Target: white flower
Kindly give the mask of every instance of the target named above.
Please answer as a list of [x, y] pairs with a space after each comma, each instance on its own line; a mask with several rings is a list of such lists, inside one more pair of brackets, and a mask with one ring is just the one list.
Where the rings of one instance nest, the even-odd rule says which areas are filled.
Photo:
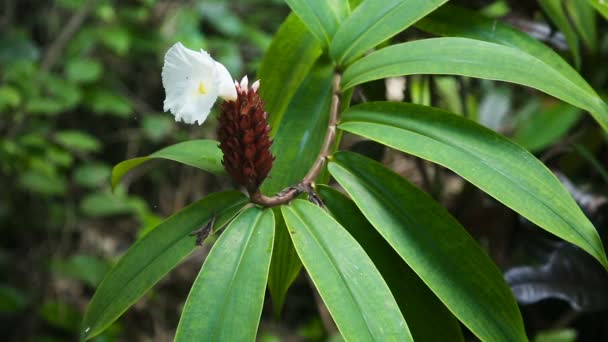
[[162, 81], [166, 94], [164, 102], [164, 111], [170, 111], [175, 116], [175, 120], [190, 124], [197, 122], [201, 124], [205, 121], [218, 96], [226, 100], [235, 100], [238, 96], [231, 76], [225, 66], [211, 58], [209, 54], [203, 50], [199, 52], [188, 49], [179, 42], [171, 47], [166, 53], [162, 73]]

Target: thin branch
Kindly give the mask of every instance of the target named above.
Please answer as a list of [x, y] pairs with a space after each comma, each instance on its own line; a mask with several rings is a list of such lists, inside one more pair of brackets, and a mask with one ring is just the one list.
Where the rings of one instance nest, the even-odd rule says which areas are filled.
[[301, 182], [293, 186], [287, 188], [272, 197], [265, 196], [259, 190], [251, 195], [251, 201], [256, 204], [266, 207], [271, 207], [287, 203], [294, 199], [303, 192], [309, 193], [313, 191], [312, 185], [323, 169], [327, 158], [331, 155], [332, 147], [335, 143], [337, 130], [337, 125], [339, 121], [340, 91], [341, 73], [335, 73], [333, 80], [333, 90], [330, 111], [329, 123], [321, 150], [315, 162]]

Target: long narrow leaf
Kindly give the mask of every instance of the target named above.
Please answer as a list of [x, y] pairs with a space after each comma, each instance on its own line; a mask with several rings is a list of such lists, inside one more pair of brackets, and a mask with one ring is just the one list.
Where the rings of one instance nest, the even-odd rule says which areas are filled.
[[274, 136], [274, 134], [294, 94], [322, 52], [320, 44], [317, 40], [308, 30], [298, 17], [292, 14], [283, 23], [275, 35], [270, 46], [263, 57], [257, 77], [261, 81], [260, 94], [265, 103], [265, 108], [269, 115], [268, 119]]
[[604, 129], [608, 129], [608, 105], [596, 94], [582, 88], [578, 84], [536, 57], [518, 49], [502, 45], [464, 38], [433, 38], [394, 45], [375, 52], [354, 63], [345, 71], [342, 83], [344, 89], [369, 81], [394, 76], [417, 74], [450, 74], [505, 81], [524, 85], [538, 89], [580, 108], [588, 110]]
[[416, 23], [416, 27], [425, 31], [442, 36], [453, 36], [476, 39], [512, 47], [523, 51], [537, 58], [556, 71], [561, 73], [579, 88], [595, 96], [595, 92], [587, 82], [581, 77], [579, 73], [550, 48], [528, 34], [518, 30], [496, 19], [487, 18], [474, 11], [450, 4], [446, 4], [423, 19]]
[[266, 284], [272, 252], [274, 233], [274, 220], [272, 210], [264, 210], [253, 207], [243, 212], [228, 226], [214, 245], [190, 291], [182, 313], [174, 341], [254, 341], [255, 339], [263, 304]]
[[381, 164], [354, 153], [341, 152], [335, 154], [329, 165], [329, 171], [348, 193], [368, 220], [426, 284], [460, 320], [466, 326], [483, 341], [525, 341], [526, 337], [521, 316], [513, 296], [498, 269], [476, 242], [452, 216], [429, 196]]
[[324, 211], [311, 203], [301, 200], [294, 200], [291, 205], [282, 207], [283, 214], [296, 249], [304, 265], [344, 338], [348, 340], [371, 341], [411, 341], [412, 339], [406, 323], [389, 289], [376, 268], [365, 252], [345, 229]]
[[426, 15], [448, 1], [446, 0], [367, 0], [360, 4], [338, 29], [330, 46], [330, 54], [333, 60], [339, 65], [347, 65], [363, 53], [404, 30]]
[[353, 202], [343, 194], [327, 186], [318, 186], [316, 189], [335, 219], [355, 238], [372, 260], [382, 275], [394, 296], [407, 322], [412, 335], [415, 341], [435, 341], [439, 342], [448, 341], [464, 341], [458, 321], [444, 305], [370, 224]]
[[344, 113], [340, 128], [442, 165], [452, 170], [498, 200], [546, 230], [584, 249], [608, 268], [608, 264], [601, 240], [596, 230], [558, 180], [543, 164], [527, 151], [504, 137], [474, 122], [438, 109], [411, 104], [380, 102], [352, 107]]
[[218, 146], [219, 142], [211, 140], [191, 140], [166, 147], [148, 156], [129, 159], [121, 162], [113, 168], [111, 178], [112, 188], [115, 188], [125, 174], [134, 168], [150, 160], [159, 159], [164, 159], [173, 161], [188, 165], [213, 173], [223, 173], [224, 169], [221, 162], [222, 158], [222, 153]]
[[85, 340], [94, 337], [103, 331], [152, 287], [158, 281], [196, 248], [195, 237], [188, 235], [209, 221], [213, 214], [217, 215], [216, 226], [221, 226], [239, 210], [246, 202], [245, 196], [238, 192], [224, 192], [210, 195], [203, 199], [185, 208], [166, 220], [134, 244], [113, 268], [109, 272], [97, 289], [86, 311], [82, 326], [81, 339]]
[[559, 29], [564, 35], [568, 45], [572, 52], [577, 67], [580, 67], [581, 60], [578, 36], [577, 35], [569, 21], [561, 0], [538, 0], [538, 4], [542, 7], [544, 11], [551, 20]]
[[328, 46], [340, 24], [349, 14], [349, 4], [347, 0], [326, 0], [322, 1], [312, 0], [285, 0], [290, 7], [308, 28], [313, 35], [317, 38], [322, 45]]

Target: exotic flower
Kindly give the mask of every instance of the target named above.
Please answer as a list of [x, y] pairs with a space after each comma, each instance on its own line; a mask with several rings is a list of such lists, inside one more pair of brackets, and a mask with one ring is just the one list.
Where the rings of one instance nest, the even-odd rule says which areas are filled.
[[222, 103], [219, 119], [218, 136], [220, 147], [224, 154], [223, 161], [224, 167], [234, 180], [245, 187], [250, 194], [255, 193], [271, 169], [274, 158], [269, 150], [272, 142], [269, 136], [270, 128], [267, 122], [267, 114], [264, 108], [264, 104], [258, 93], [260, 84], [258, 80], [249, 88], [247, 76], [245, 76], [240, 84], [235, 82], [236, 89], [238, 94], [236, 100]]
[[166, 98], [164, 102], [164, 111], [170, 111], [175, 116], [175, 120], [190, 124], [196, 122], [200, 125], [205, 121], [218, 96], [226, 100], [235, 100], [237, 96], [233, 81], [225, 66], [212, 59], [208, 53], [203, 50], [199, 52], [185, 48], [179, 41], [169, 49], [165, 56], [162, 74], [162, 82], [166, 92]]

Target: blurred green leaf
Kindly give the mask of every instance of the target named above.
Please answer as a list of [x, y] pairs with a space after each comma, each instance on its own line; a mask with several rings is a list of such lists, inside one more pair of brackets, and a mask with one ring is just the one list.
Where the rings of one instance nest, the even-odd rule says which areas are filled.
[[345, 71], [342, 83], [344, 89], [366, 82], [387, 77], [416, 74], [451, 74], [512, 82], [538, 89], [583, 109], [589, 110], [593, 116], [604, 129], [608, 131], [608, 106], [589, 86], [582, 86], [540, 59], [521, 50], [502, 45], [465, 38], [432, 38], [393, 45], [373, 53], [356, 62]]
[[21, 96], [17, 89], [8, 85], [0, 86], [0, 113], [10, 109], [16, 108], [21, 102]]
[[154, 114], [144, 115], [142, 122], [142, 128], [145, 134], [148, 138], [154, 142], [158, 142], [167, 137], [169, 133], [173, 130], [174, 126], [174, 122], [169, 116], [165, 114], [159, 115]]
[[129, 159], [115, 165], [112, 171], [112, 187], [114, 189], [127, 172], [149, 160], [158, 159], [165, 159], [188, 165], [213, 173], [223, 173], [224, 169], [222, 163], [223, 154], [219, 148], [219, 142], [212, 140], [191, 140], [166, 147], [147, 156]]
[[447, 167], [501, 202], [536, 224], [559, 237], [584, 249], [608, 269], [608, 264], [601, 240], [595, 228], [556, 177], [537, 159], [524, 149], [507, 139], [467, 119], [435, 108], [403, 103], [378, 102], [360, 105], [349, 108], [343, 115], [340, 128]]
[[6, 66], [15, 62], [28, 61], [33, 61], [39, 59], [39, 50], [35, 44], [21, 32], [3, 32], [3, 36], [0, 36], [0, 65]]
[[567, 104], [557, 104], [548, 109], [543, 110], [531, 116], [526, 120], [518, 123], [512, 138], [515, 142], [532, 152], [537, 152], [551, 145], [561, 139], [576, 123], [582, 117], [582, 112], [580, 109]]
[[93, 217], [100, 217], [134, 213], [138, 209], [140, 200], [123, 196], [117, 196], [111, 193], [101, 192], [87, 194], [80, 202], [80, 209], [85, 215]]
[[387, 0], [383, 1], [369, 0], [359, 5], [347, 19], [341, 24], [330, 45], [330, 54], [333, 60], [339, 65], [348, 65], [363, 53], [388, 39], [412, 25], [418, 20], [439, 7], [448, 0]]
[[28, 301], [26, 295], [19, 289], [9, 286], [0, 283], [0, 314], [9, 314], [18, 312], [22, 310], [26, 307]]
[[412, 336], [393, 296], [378, 270], [362, 248], [348, 232], [325, 211], [307, 201], [297, 199], [286, 206], [282, 206], [281, 209], [291, 237], [302, 262], [342, 335], [347, 340], [379, 340], [412, 341]]
[[95, 287], [99, 284], [110, 267], [109, 263], [96, 257], [83, 254], [79, 254], [66, 259], [54, 258], [51, 263], [51, 270], [55, 273], [65, 277], [71, 278], [82, 281], [91, 287]]
[[588, 0], [589, 3], [607, 20], [608, 20], [608, 3], [607, 3], [603, 0]]
[[60, 131], [55, 134], [55, 138], [56, 142], [66, 148], [74, 151], [83, 152], [96, 152], [100, 150], [102, 146], [101, 142], [96, 138], [89, 134], [81, 131], [70, 130], [68, 131]]
[[569, 18], [585, 44], [591, 51], [595, 51], [597, 48], [597, 33], [596, 26], [597, 24], [595, 11], [588, 1], [565, 1], [564, 5], [568, 12]]
[[190, 291], [182, 312], [174, 341], [255, 341], [263, 304], [272, 251], [274, 232], [274, 220], [272, 210], [253, 207], [246, 210], [234, 219], [215, 243]]
[[538, 3], [546, 13], [550, 19], [559, 29], [564, 35], [574, 57], [575, 65], [580, 69], [581, 63], [580, 49], [578, 37], [573, 27], [570, 23], [561, 0], [538, 0]]
[[132, 108], [129, 100], [109, 90], [101, 88], [99, 88], [86, 95], [85, 102], [94, 112], [101, 114], [110, 114], [125, 118], [132, 114]]
[[62, 176], [34, 170], [27, 170], [20, 175], [19, 180], [20, 185], [26, 189], [33, 192], [45, 195], [59, 195], [64, 193], [67, 188], [67, 184], [65, 180]]
[[576, 330], [569, 328], [554, 330], [547, 330], [539, 332], [534, 338], [532, 342], [576, 342], [578, 334]]
[[104, 26], [99, 28], [98, 34], [100, 38], [102, 43], [108, 48], [120, 56], [124, 56], [128, 51], [130, 47], [131, 43], [131, 35], [125, 26], [120, 26], [116, 25], [114, 26]]
[[78, 329], [81, 318], [80, 314], [76, 308], [67, 302], [54, 300], [50, 300], [41, 305], [38, 311], [41, 317], [49, 324], [55, 327], [63, 329], [70, 332]]
[[75, 182], [79, 185], [86, 187], [93, 188], [98, 187], [106, 183], [110, 179], [111, 175], [111, 169], [108, 165], [100, 163], [89, 163], [77, 167], [74, 171], [73, 178]]
[[178, 264], [196, 248], [195, 237], [189, 234], [208, 222], [213, 214], [217, 215], [216, 227], [220, 227], [230, 219], [246, 202], [245, 196], [237, 191], [212, 194], [201, 200], [192, 204], [170, 217], [131, 246], [127, 252], [113, 268], [108, 272], [96, 291], [88, 306], [83, 322], [80, 335], [82, 340], [90, 339], [103, 331], [142, 296], [168, 272]]
[[95, 60], [91, 59], [74, 59], [66, 62], [66, 75], [69, 80], [76, 82], [80, 82], [84, 83], [97, 81], [102, 74], [103, 70], [103, 65], [99, 62]]
[[392, 171], [377, 162], [349, 152], [336, 153], [329, 165], [329, 171], [352, 198], [367, 219], [437, 296], [476, 336], [485, 341], [527, 341], [523, 322], [517, 304], [499, 269], [461, 225], [440, 205], [429, 196]]

